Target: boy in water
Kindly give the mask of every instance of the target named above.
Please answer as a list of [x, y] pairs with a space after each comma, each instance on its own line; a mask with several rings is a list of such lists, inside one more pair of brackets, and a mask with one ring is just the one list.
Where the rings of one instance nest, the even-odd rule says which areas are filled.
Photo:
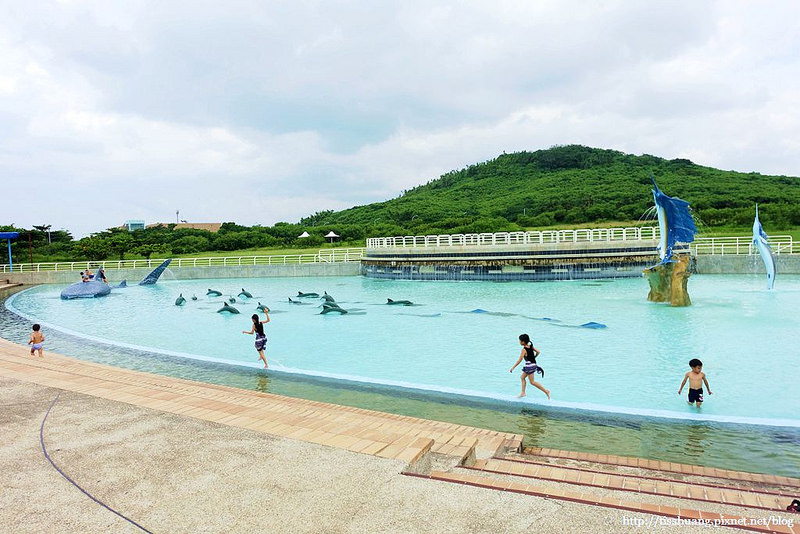
[[702, 372], [702, 362], [697, 358], [690, 360], [689, 365], [692, 370], [686, 373], [679, 389], [678, 394], [680, 395], [685, 384], [689, 380], [688, 404], [700, 407], [703, 401], [703, 383], [708, 389], [709, 396], [712, 394], [709, 383], [708, 385], [705, 373]]
[[34, 324], [32, 327], [33, 332], [31, 334], [28, 344], [32, 346], [29, 353], [33, 356], [37, 349], [39, 357], [43, 357], [42, 351], [43, 343], [45, 340], [45, 336], [40, 332], [40, 328], [41, 328], [39, 324]]

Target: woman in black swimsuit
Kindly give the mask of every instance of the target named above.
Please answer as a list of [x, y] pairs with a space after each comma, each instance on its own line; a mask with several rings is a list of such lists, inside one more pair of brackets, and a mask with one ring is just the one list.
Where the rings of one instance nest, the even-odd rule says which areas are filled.
[[264, 354], [264, 350], [267, 342], [267, 338], [264, 332], [263, 324], [270, 322], [269, 312], [268, 308], [264, 307], [264, 311], [266, 319], [261, 322], [257, 314], [252, 314], [252, 327], [250, 331], [242, 331], [243, 334], [256, 334], [255, 347], [259, 354], [260, 359], [264, 362], [264, 367], [268, 369], [268, 364]]

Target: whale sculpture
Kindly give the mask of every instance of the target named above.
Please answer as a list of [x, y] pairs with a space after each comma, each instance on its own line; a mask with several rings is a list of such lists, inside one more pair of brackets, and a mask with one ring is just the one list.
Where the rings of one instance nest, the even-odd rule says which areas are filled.
[[176, 306], [181, 306], [185, 304], [186, 303], [186, 299], [182, 296], [182, 292], [176, 300], [175, 303]]
[[776, 270], [775, 262], [772, 253], [771, 249], [767, 241], [769, 237], [764, 231], [760, 222], [758, 214], [758, 207], [756, 204], [756, 210], [753, 228], [753, 238], [752, 242], [754, 247], [758, 250], [766, 269], [767, 277], [767, 289], [772, 290], [774, 285]]
[[348, 311], [342, 308], [337, 304], [333, 303], [326, 303], [328, 302], [322, 304], [323, 308], [320, 314], [335, 313], [344, 314], [348, 314]]
[[660, 235], [658, 249], [661, 260], [657, 265], [644, 269], [643, 273], [650, 286], [647, 300], [654, 302], [669, 302], [671, 306], [690, 306], [691, 302], [687, 289], [689, 275], [689, 256], [685, 254], [675, 254], [674, 249], [678, 242], [688, 243], [692, 242], [697, 231], [696, 226], [689, 210], [689, 203], [681, 199], [668, 196], [660, 190], [651, 174], [653, 185], [652, 191], [658, 216]]
[[243, 287], [242, 290], [237, 296], [241, 297], [252, 298], [252, 294], [247, 291], [246, 291]]
[[[124, 280], [116, 286], [112, 287], [104, 282], [96, 280], [91, 280], [87, 282], [77, 282], [64, 289], [61, 293], [61, 298], [67, 300], [78, 298], [94, 298], [108, 295], [113, 288], [121, 288], [128, 287]], [[151, 285], [155, 283], [172, 260], [168, 259], [147, 275], [138, 285]]]
[[312, 292], [306, 293], [298, 291], [298, 295], [296, 296], [303, 298], [317, 298], [319, 297], [318, 293]]
[[219, 291], [215, 290], [209, 288], [207, 291], [206, 296], [220, 296], [223, 294]]
[[234, 314], [240, 314], [239, 310], [225, 302], [224, 301], [222, 308], [216, 311], [218, 312], [216, 313], [228, 312]]
[[408, 300], [397, 300], [387, 299], [387, 304], [390, 305], [401, 305], [408, 306], [413, 305], [413, 302], [412, 302]]
[[155, 269], [148, 274], [145, 278], [140, 281], [138, 285], [154, 285], [158, 279], [171, 262], [171, 259], [167, 259], [160, 265]]

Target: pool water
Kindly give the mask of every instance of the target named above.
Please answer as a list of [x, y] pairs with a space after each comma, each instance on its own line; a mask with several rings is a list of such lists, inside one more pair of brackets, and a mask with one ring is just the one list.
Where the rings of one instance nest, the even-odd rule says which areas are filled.
[[[619, 455], [794, 477], [800, 477], [800, 428], [698, 421], [691, 418], [669, 419], [553, 408], [543, 404], [509, 402], [502, 398], [471, 397], [331, 379], [317, 376], [271, 371], [265, 372], [256, 368], [197, 360], [95, 341], [48, 328], [46, 350], [104, 364], [210, 383], [436, 420], [525, 435], [525, 445], [530, 446]], [[0, 306], [0, 336], [24, 345], [30, 333], [30, 321]], [[17, 291], [0, 291], [0, 300]], [[21, 354], [27, 354], [27, 347], [20, 346]]]
[[[30, 320], [87, 339], [179, 357], [259, 368], [252, 336], [243, 335], [259, 301], [272, 308], [267, 357], [276, 372], [344, 380], [565, 411], [575, 410], [706, 421], [800, 427], [798, 354], [791, 341], [799, 326], [800, 277], [782, 276], [776, 290], [765, 291], [763, 276], [693, 276], [688, 284], [693, 306], [680, 308], [646, 302], [647, 284], [643, 279], [541, 283], [451, 282], [426, 283], [349, 277], [200, 280], [161, 280], [157, 285], [114, 290], [108, 297], [65, 301], [58, 297], [63, 286], [40, 286], [14, 295], [5, 306]], [[519, 400], [519, 369], [509, 373], [520, 352], [517, 335], [528, 332], [542, 354], [538, 361], [547, 373], [538, 380], [551, 390], [552, 401], [529, 385], [527, 398]], [[712, 391], [701, 408], [689, 407], [677, 391], [691, 358], [702, 359]], [[331, 294], [349, 314], [320, 314], [320, 299], [296, 298], [298, 291]], [[235, 296], [240, 314], [216, 313], [228, 296]], [[388, 299], [410, 299], [414, 306], [387, 306]], [[205, 296], [208, 287], [223, 291], [223, 297]], [[180, 293], [188, 299], [184, 307], [173, 304]], [[254, 295], [249, 299], [236, 296], [244, 288]], [[581, 327], [596, 322], [606, 328]]]

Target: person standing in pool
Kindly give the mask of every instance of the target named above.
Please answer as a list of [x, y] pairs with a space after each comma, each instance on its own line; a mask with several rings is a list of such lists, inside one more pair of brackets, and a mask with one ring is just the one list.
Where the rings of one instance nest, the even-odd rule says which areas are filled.
[[243, 334], [251, 334], [255, 333], [256, 337], [255, 342], [255, 349], [258, 351], [260, 359], [264, 362], [264, 367], [268, 369], [268, 364], [264, 352], [267, 342], [267, 338], [264, 332], [263, 324], [270, 322], [269, 309], [265, 307], [264, 312], [266, 319], [262, 321], [259, 318], [258, 314], [252, 314], [252, 327], [250, 331], [242, 331]]
[[704, 401], [703, 394], [703, 385], [705, 385], [710, 396], [712, 393], [705, 374], [702, 370], [703, 364], [699, 359], [695, 358], [689, 361], [689, 365], [692, 370], [686, 373], [678, 391], [678, 395], [680, 395], [687, 380], [689, 381], [688, 400], [688, 404], [700, 407]]
[[526, 380], [530, 380], [530, 384], [542, 391], [550, 400], [550, 391], [534, 380], [534, 375], [537, 371], [544, 377], [544, 370], [536, 364], [536, 358], [540, 355], [540, 351], [533, 346], [528, 334], [521, 334], [519, 337], [519, 343], [523, 348], [517, 361], [510, 370], [512, 374], [514, 370], [524, 359], [525, 361], [522, 369], [521, 382], [521, 392], [518, 397], [526, 397]]
[[35, 323], [32, 327], [33, 332], [31, 334], [28, 344], [31, 345], [30, 353], [32, 357], [35, 353], [37, 350], [39, 357], [43, 357], [42, 350], [45, 337], [40, 330], [40, 325]]

